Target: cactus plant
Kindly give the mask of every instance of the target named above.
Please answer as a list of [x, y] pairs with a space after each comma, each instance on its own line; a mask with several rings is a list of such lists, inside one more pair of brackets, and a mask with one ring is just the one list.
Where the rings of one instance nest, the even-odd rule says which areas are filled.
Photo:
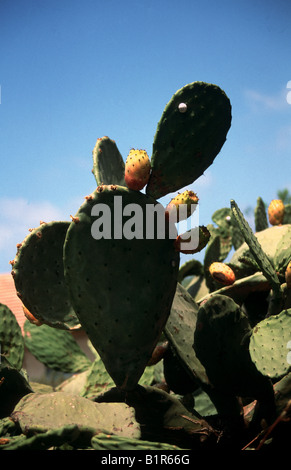
[[[150, 169], [148, 157], [146, 172], [150, 177], [143, 194], [140, 187], [126, 187], [126, 166], [115, 142], [108, 137], [98, 138], [93, 153], [93, 173], [97, 187], [85, 200], [70, 222], [53, 222], [34, 228], [19, 247], [11, 268], [15, 284], [27, 318], [24, 341], [29, 350], [49, 367], [68, 371], [73, 375], [54, 389], [31, 383], [7, 346], [0, 362], [0, 448], [9, 450], [24, 449], [146, 449], [173, 451], [177, 449], [252, 448], [256, 441], [262, 448], [271, 434], [271, 449], [279, 443], [274, 432], [282, 423], [282, 416], [289, 417], [288, 402], [291, 397], [290, 365], [287, 359], [289, 343], [291, 296], [289, 281], [291, 227], [288, 222], [288, 204], [284, 210], [284, 218], [280, 225], [269, 228], [264, 200], [258, 198], [255, 213], [255, 234], [250, 228], [236, 202], [215, 211], [210, 224], [179, 234], [168, 216], [172, 202], [186, 194], [193, 203], [191, 190], [176, 195], [165, 209], [156, 199], [190, 185], [211, 165], [224, 144], [231, 122], [231, 105], [225, 93], [217, 86], [201, 82], [194, 82], [177, 91], [164, 110], [155, 134]], [[84, 328], [96, 353], [94, 362], [89, 361], [72, 340], [71, 329]], [[231, 281], [222, 286], [211, 277], [212, 268], [219, 263], [232, 274]], [[0, 326], [1, 339], [15, 336], [10, 344], [17, 344], [17, 329], [12, 328], [5, 309], [4, 320]], [[194, 254], [205, 247], [204, 263], [194, 259], [180, 265], [180, 252]], [[153, 207], [159, 215], [148, 236], [146, 215]], [[187, 250], [181, 243], [194, 234], [199, 235], [197, 247]], [[261, 418], [267, 421], [267, 432], [262, 429]], [[165, 236], [159, 237], [161, 227]]]

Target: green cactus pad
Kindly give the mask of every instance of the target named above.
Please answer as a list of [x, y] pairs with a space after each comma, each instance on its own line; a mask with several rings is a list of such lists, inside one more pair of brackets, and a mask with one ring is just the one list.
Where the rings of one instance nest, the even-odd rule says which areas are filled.
[[193, 337], [196, 326], [197, 318], [198, 306], [191, 296], [182, 285], [178, 284], [177, 287], [169, 318], [164, 329], [165, 335], [169, 341], [174, 352], [177, 358], [180, 362], [185, 371], [194, 382], [203, 383], [208, 383], [209, 381], [204, 367], [197, 357], [192, 347], [193, 343]]
[[285, 204], [284, 214], [283, 223], [284, 224], [291, 224], [291, 204]]
[[82, 350], [72, 335], [71, 331], [56, 329], [44, 324], [40, 326], [37, 326], [27, 321], [24, 324], [24, 338], [25, 344], [28, 349], [37, 359], [48, 367], [54, 370], [61, 371], [65, 373], [77, 373], [89, 369], [92, 363]]
[[92, 153], [93, 157], [93, 169], [92, 171], [98, 186], [102, 184], [114, 184], [124, 186], [126, 186], [124, 178], [125, 170], [125, 165], [122, 157], [119, 151], [115, 142], [106, 136], [101, 138], [98, 138], [96, 144]]
[[[264, 252], [277, 270], [278, 268], [277, 264], [282, 244], [286, 247], [291, 244], [291, 224], [286, 224], [286, 225], [270, 227], [254, 234]], [[247, 265], [242, 260], [248, 256], [252, 257], [252, 253], [250, 252], [250, 248], [245, 241], [233, 255], [229, 264], [235, 267], [237, 278], [252, 274], [255, 271]]]
[[125, 437], [136, 438], [140, 438], [140, 427], [135, 419], [133, 408], [123, 403], [95, 403], [92, 401], [72, 394], [60, 392], [53, 392], [51, 393], [34, 393], [27, 395], [20, 400], [11, 416], [14, 421], [19, 423], [23, 433], [27, 434], [45, 432], [59, 427], [71, 425], [77, 425], [82, 429], [86, 429], [95, 433], [99, 431], [108, 432], [113, 432], [118, 435]]
[[[148, 205], [159, 204], [147, 195], [124, 187], [111, 185], [98, 187], [80, 208], [67, 233], [64, 249], [65, 276], [69, 288], [72, 303], [83, 327], [86, 331], [91, 342], [102, 359], [108, 372], [118, 387], [126, 389], [133, 389], [138, 382], [157, 342], [168, 317], [175, 292], [179, 267], [179, 255], [174, 249], [173, 239], [159, 239], [153, 233], [153, 240], [146, 236], [146, 220], [143, 219], [143, 231], [138, 232], [142, 238], [128, 238], [128, 232], [125, 237], [126, 224], [131, 223], [132, 219], [124, 216], [117, 228], [114, 218], [120, 214], [116, 205], [122, 204], [121, 213], [130, 203], [145, 216]], [[96, 233], [93, 237], [94, 228], [93, 223], [100, 223], [101, 217], [97, 218], [91, 213], [100, 208], [105, 211], [102, 220], [105, 225], [111, 220], [112, 238], [98, 238]], [[118, 234], [112, 232], [115, 228], [122, 231]], [[104, 218], [108, 209], [109, 217]]]
[[77, 425], [71, 424], [73, 425], [63, 426], [59, 428], [52, 429], [46, 432], [39, 433], [33, 436], [29, 437], [23, 434], [8, 439], [8, 443], [1, 445], [0, 450], [47, 450], [61, 446], [65, 444], [76, 445], [78, 449], [78, 443], [83, 442], [90, 446], [90, 442], [93, 433], [89, 431], [80, 429]]
[[213, 222], [218, 225], [218, 227], [227, 231], [228, 232], [231, 226], [231, 217], [232, 213], [230, 208], [222, 208], [217, 210], [213, 213], [212, 218]]
[[[106, 451], [111, 450], [119, 451], [128, 450], [139, 450], [164, 451], [175, 451], [182, 450], [181, 448], [175, 445], [164, 443], [148, 441], [137, 439], [128, 439], [118, 436], [112, 434], [110, 435], [102, 433], [99, 433], [91, 439], [91, 444], [94, 450], [102, 450]], [[175, 462], [174, 457], [173, 457], [173, 463]]]
[[26, 374], [23, 370], [19, 370], [12, 366], [4, 355], [0, 355], [0, 376], [1, 380], [0, 385], [0, 419], [9, 416], [13, 410], [15, 406], [24, 395], [29, 394], [33, 391], [30, 385], [27, 380]]
[[266, 209], [264, 202], [260, 196], [257, 200], [257, 204], [254, 211], [255, 225], [255, 231], [258, 232], [266, 229], [269, 227]]
[[248, 319], [237, 304], [230, 298], [224, 295], [217, 294], [213, 296], [199, 307], [193, 346], [198, 358], [205, 368], [208, 377], [212, 385], [219, 390], [239, 396], [261, 397], [266, 390], [266, 397], [269, 386], [268, 379], [258, 371], [250, 357], [248, 346], [249, 337], [252, 332]]
[[211, 297], [218, 294], [224, 295], [232, 298], [237, 304], [241, 305], [244, 301], [248, 295], [254, 292], [268, 292], [270, 289], [270, 285], [266, 278], [261, 272], [259, 272], [236, 281], [232, 285], [220, 287], [221, 288], [197, 298], [197, 303], [200, 304], [207, 300]]
[[207, 168], [211, 165], [224, 144], [231, 122], [231, 107], [229, 99], [219, 86], [198, 81], [187, 85], [177, 91], [166, 106], [158, 125], [153, 144], [153, 151], [151, 160], [152, 172], [146, 191], [157, 199], [169, 193], [174, 192], [190, 184], [202, 175]]
[[190, 276], [198, 276], [203, 275], [203, 267], [202, 263], [198, 260], [194, 259], [186, 261], [181, 267], [180, 267], [178, 276], [178, 280], [181, 284], [182, 283], [184, 279]]
[[[290, 237], [287, 236], [282, 238], [278, 243], [274, 258], [274, 264], [277, 272], [283, 276], [285, 276], [285, 272], [288, 264], [291, 260], [291, 231], [290, 233]], [[291, 225], [288, 226], [291, 228]]]
[[12, 272], [16, 289], [20, 298], [24, 305], [35, 318], [53, 327], [67, 329], [74, 329], [80, 327], [79, 321], [75, 314], [70, 301], [64, 279], [63, 264], [63, 245], [70, 222], [61, 221], [57, 222], [44, 223], [32, 230], [20, 245], [14, 260]]
[[24, 343], [22, 334], [21, 329], [17, 321], [15, 316], [8, 306], [0, 303], [0, 353], [8, 359], [9, 363], [17, 369], [20, 370], [22, 366], [24, 355]]
[[291, 371], [291, 308], [283, 311], [280, 314], [269, 317], [263, 320], [255, 326], [252, 333], [249, 346], [251, 358], [259, 371], [263, 374], [268, 376], [273, 379], [278, 379], [285, 375]]
[[272, 262], [264, 251], [258, 240], [255, 236], [236, 203], [234, 200], [231, 200], [231, 207], [235, 218], [242, 231], [244, 237], [254, 258], [260, 269], [271, 284], [272, 288], [278, 297], [280, 297], [280, 283], [275, 270], [273, 262]]

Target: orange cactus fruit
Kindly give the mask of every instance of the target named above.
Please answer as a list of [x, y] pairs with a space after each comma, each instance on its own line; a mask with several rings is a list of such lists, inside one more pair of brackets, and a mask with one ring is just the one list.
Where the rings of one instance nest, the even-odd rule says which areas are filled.
[[[166, 207], [165, 212], [170, 216], [174, 213], [176, 216], [176, 220], [179, 221], [185, 220], [193, 214], [195, 210], [199, 200], [197, 194], [190, 190], [187, 190], [182, 193], [180, 193], [172, 199]], [[184, 210], [178, 210], [183, 207]]]
[[291, 288], [291, 260], [290, 260], [286, 268], [285, 275], [285, 280], [288, 288]]
[[283, 201], [279, 199], [275, 199], [270, 202], [268, 209], [268, 216], [270, 224], [274, 226], [275, 225], [281, 225], [283, 222], [285, 207]]
[[217, 282], [221, 284], [226, 286], [228, 285], [232, 285], [235, 281], [235, 275], [233, 271], [227, 264], [219, 262], [214, 262], [210, 265], [209, 270], [210, 274], [213, 279]]
[[139, 190], [143, 189], [148, 182], [150, 177], [151, 165], [149, 157], [145, 150], [141, 150], [131, 149], [126, 160], [125, 167], [125, 181], [128, 188], [134, 190]]
[[35, 318], [27, 308], [24, 305], [22, 306], [25, 317], [29, 320], [29, 322], [37, 326], [41, 326], [43, 323], [39, 320]]

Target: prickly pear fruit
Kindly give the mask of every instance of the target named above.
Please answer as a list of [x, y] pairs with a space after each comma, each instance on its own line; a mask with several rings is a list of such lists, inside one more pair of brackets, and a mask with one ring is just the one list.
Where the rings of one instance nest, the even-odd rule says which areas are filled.
[[279, 199], [273, 199], [269, 205], [268, 210], [268, 215], [269, 221], [271, 225], [281, 225], [283, 222], [285, 207], [283, 201]]
[[219, 262], [214, 262], [210, 265], [209, 270], [210, 274], [214, 280], [221, 284], [226, 285], [232, 285], [235, 281], [235, 275], [233, 271], [227, 264]]
[[186, 254], [193, 254], [201, 251], [207, 244], [210, 238], [210, 233], [205, 226], [200, 226], [192, 229], [182, 234], [178, 235], [174, 243], [175, 250], [181, 253]]
[[[195, 210], [199, 200], [197, 194], [190, 190], [187, 190], [182, 193], [180, 193], [172, 199], [166, 208], [166, 212], [170, 217], [172, 214], [176, 215], [176, 220], [179, 221], [185, 220], [193, 214]], [[180, 210], [182, 206], [183, 210]]]
[[139, 150], [131, 149], [127, 158], [125, 165], [125, 181], [128, 188], [134, 190], [142, 190], [149, 180], [151, 167], [150, 160], [146, 151], [144, 150]]
[[286, 283], [288, 288], [291, 288], [291, 260], [290, 260], [287, 266], [285, 273], [285, 277]]

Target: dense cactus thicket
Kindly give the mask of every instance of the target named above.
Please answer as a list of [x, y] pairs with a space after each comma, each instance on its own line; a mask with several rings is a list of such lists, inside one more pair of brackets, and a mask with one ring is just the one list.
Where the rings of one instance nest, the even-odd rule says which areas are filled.
[[[255, 230], [251, 229], [236, 202], [230, 199], [229, 207], [217, 209], [207, 227], [198, 226], [179, 234], [176, 222], [191, 218], [200, 199], [192, 190], [186, 190], [213, 162], [225, 142], [231, 123], [231, 105], [227, 96], [218, 86], [202, 82], [194, 82], [177, 91], [167, 105], [157, 126], [151, 160], [144, 150], [131, 149], [128, 160], [123, 159], [114, 141], [108, 137], [98, 138], [93, 153], [93, 172], [97, 188], [86, 196], [77, 213], [68, 221], [41, 222], [18, 245], [11, 272], [26, 318], [23, 337], [13, 314], [6, 305], [0, 305], [1, 362], [0, 367], [0, 449], [5, 450], [83, 450], [161, 450], [168, 451], [214, 449], [275, 451], [286, 447], [290, 435], [291, 401], [291, 291], [290, 271], [291, 249], [291, 206], [275, 198], [268, 207], [259, 196], [255, 210]], [[70, 375], [55, 387], [32, 382], [23, 366], [24, 347], [48, 368]], [[84, 330], [95, 359], [89, 359], [78, 345], [71, 332]], [[164, 208], [158, 199], [183, 189]], [[203, 263], [195, 259], [195, 253], [205, 249]], [[190, 259], [182, 264], [179, 253], [187, 253]]]

